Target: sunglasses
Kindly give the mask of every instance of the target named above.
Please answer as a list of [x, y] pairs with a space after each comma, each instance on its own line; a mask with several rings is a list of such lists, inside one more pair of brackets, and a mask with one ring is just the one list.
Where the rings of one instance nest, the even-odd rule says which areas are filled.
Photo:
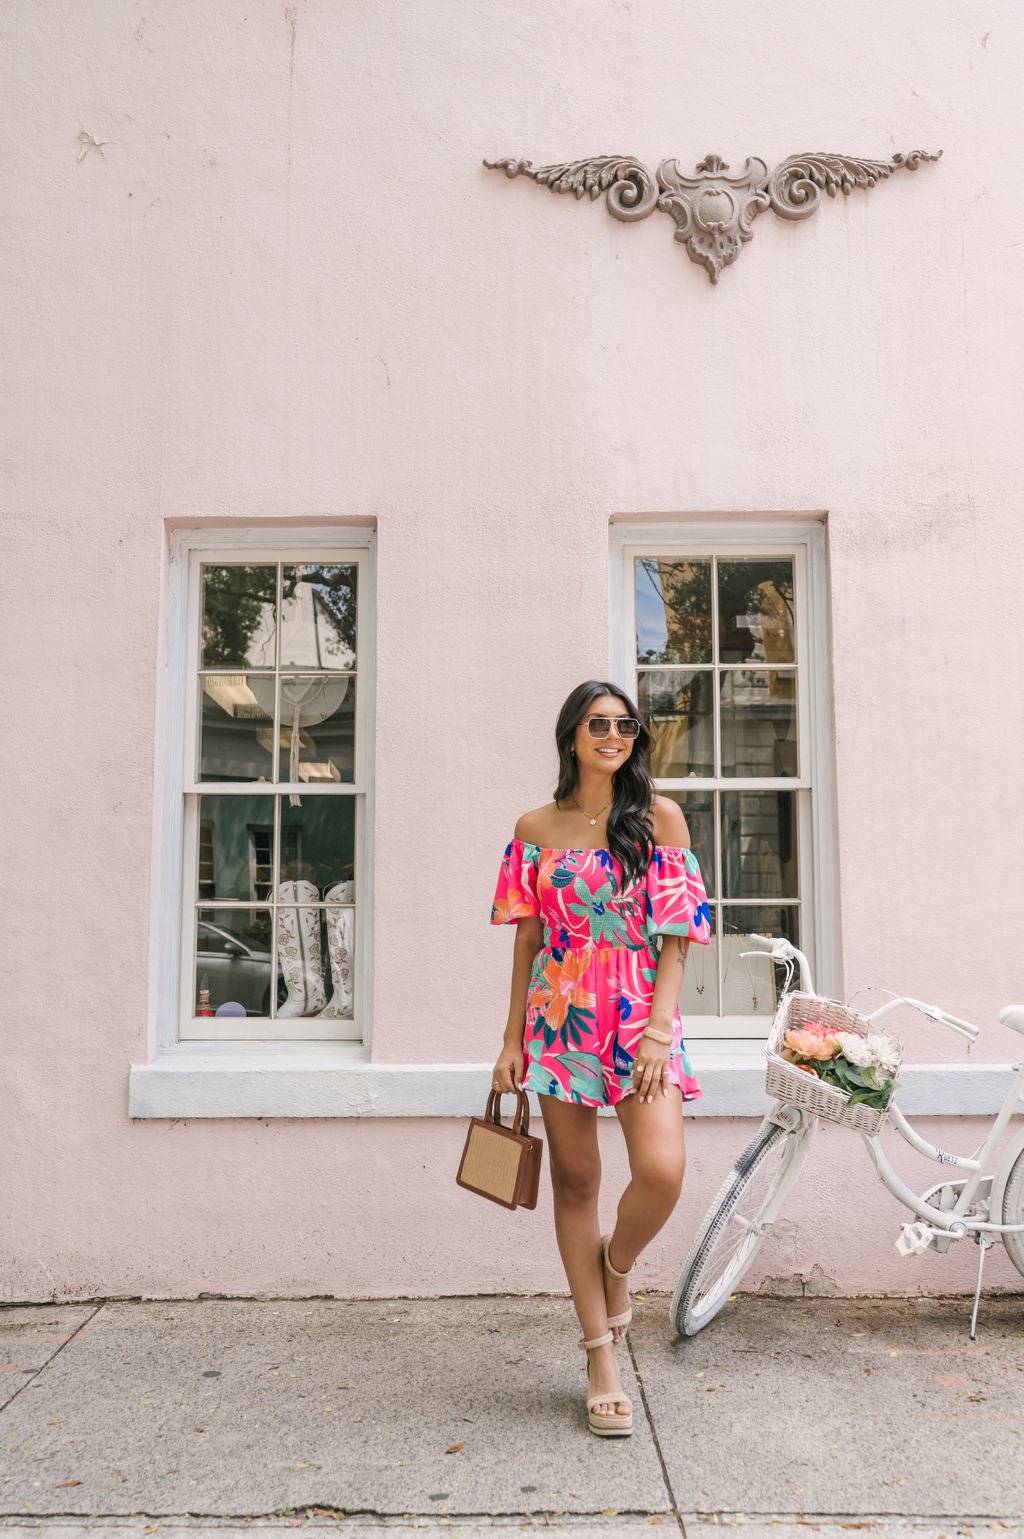
[[640, 723], [636, 718], [630, 717], [611, 718], [604, 716], [592, 716], [587, 720], [586, 725], [591, 736], [595, 738], [603, 738], [608, 737], [613, 721], [619, 735], [625, 739], [634, 739], [638, 736], [640, 729]]

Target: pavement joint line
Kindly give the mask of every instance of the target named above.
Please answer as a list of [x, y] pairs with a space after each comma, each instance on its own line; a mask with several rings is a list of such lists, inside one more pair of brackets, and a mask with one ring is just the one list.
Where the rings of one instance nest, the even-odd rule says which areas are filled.
[[24, 1391], [34, 1385], [36, 1381], [85, 1327], [93, 1321], [104, 1306], [102, 1301], [96, 1303], [91, 1312], [54, 1350], [35, 1372], [31, 1373], [0, 1406], [0, 1416], [4, 1413]]
[[[125, 1521], [132, 1520], [163, 1521], [219, 1521], [224, 1522], [282, 1520], [303, 1514], [310, 1510], [335, 1520], [369, 1519], [377, 1523], [428, 1520], [440, 1525], [454, 1522], [543, 1520], [558, 1519], [564, 1522], [591, 1522], [611, 1517], [607, 1509], [582, 1510], [550, 1509], [466, 1510], [443, 1513], [419, 1512], [396, 1512], [391, 1510], [333, 1507], [327, 1503], [305, 1501], [292, 1508], [253, 1512], [202, 1512], [193, 1510], [152, 1512], [145, 1509], [134, 1509], [128, 1512], [32, 1511], [18, 1510], [0, 1511], [0, 1525], [14, 1519], [24, 1523], [38, 1520], [80, 1522], [96, 1519]], [[627, 1519], [670, 1518], [682, 1515], [662, 1509], [638, 1509], [618, 1508], [613, 1517]]]
[[940, 1524], [995, 1526], [1005, 1527], [1008, 1522], [1024, 1518], [1024, 1513], [978, 1515], [955, 1513], [944, 1513], [913, 1515], [893, 1511], [869, 1513], [857, 1512], [837, 1512], [787, 1511], [776, 1509], [752, 1511], [748, 1508], [741, 1510], [718, 1509], [711, 1511], [688, 1511], [685, 1515], [693, 1521], [708, 1524], [724, 1520], [739, 1526], [769, 1521], [786, 1522], [803, 1525], [814, 1524], [843, 1524], [900, 1523], [908, 1527], [915, 1525], [931, 1527]]
[[[228, 1293], [103, 1295], [67, 1296], [30, 1299], [5, 1299], [0, 1302], [0, 1321], [4, 1311], [29, 1308], [103, 1306], [110, 1304], [164, 1304], [217, 1302], [266, 1303], [361, 1303], [385, 1305], [458, 1301], [508, 1300], [519, 1301], [553, 1300], [567, 1305], [572, 1301], [570, 1292], [543, 1289], [532, 1293], [492, 1292], [411, 1295], [407, 1294], [368, 1295], [364, 1294], [298, 1293], [240, 1294]], [[875, 1301], [891, 1303], [960, 1303], [973, 1301], [973, 1287], [960, 1291], [809, 1294], [764, 1293], [756, 1289], [741, 1289], [736, 1292], [736, 1299], [783, 1305], [796, 1301], [823, 1305]], [[1024, 1299], [1024, 1290], [1014, 1284], [987, 1288], [982, 1296], [1001, 1302]], [[647, 1298], [670, 1299], [672, 1289], [650, 1287], [644, 1290]]]
[[679, 1528], [681, 1539], [686, 1539], [685, 1523], [677, 1503], [658, 1435], [657, 1429], [635, 1353], [631, 1336], [627, 1328], [624, 1335], [642, 1404], [651, 1432], [652, 1439], [657, 1455], [670, 1505], [671, 1512]]

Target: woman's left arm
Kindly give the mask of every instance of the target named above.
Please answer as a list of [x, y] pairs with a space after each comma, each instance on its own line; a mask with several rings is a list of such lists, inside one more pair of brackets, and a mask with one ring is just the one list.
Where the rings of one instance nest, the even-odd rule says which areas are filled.
[[671, 1032], [675, 1007], [682, 989], [686, 959], [690, 943], [689, 939], [671, 934], [661, 936], [661, 944], [651, 1010], [651, 1025], [659, 1029]]
[[[671, 934], [662, 934], [649, 1022], [653, 1029], [672, 1035], [675, 1008], [682, 989], [690, 939]], [[654, 834], [656, 842], [679, 847], [690, 845], [689, 829], [681, 809], [672, 799], [656, 796], [654, 807]], [[650, 1037], [644, 1040], [646, 1058], [655, 1060], [654, 1072], [649, 1079], [649, 1088], [642, 1084], [638, 1087], [643, 1099], [659, 1086], [663, 1094], [667, 1094], [666, 1084], [670, 1044], [662, 1044]]]
[[[669, 934], [662, 936], [654, 989], [648, 1024], [654, 1029], [671, 1037], [674, 1020], [674, 1011], [683, 982], [685, 961], [690, 942], [685, 938]], [[668, 1070], [671, 1042], [662, 1043], [656, 1039], [641, 1035], [637, 1050], [642, 1048], [644, 1069], [636, 1084], [640, 1101], [653, 1099], [654, 1093], [660, 1088], [662, 1094], [667, 1096]]]

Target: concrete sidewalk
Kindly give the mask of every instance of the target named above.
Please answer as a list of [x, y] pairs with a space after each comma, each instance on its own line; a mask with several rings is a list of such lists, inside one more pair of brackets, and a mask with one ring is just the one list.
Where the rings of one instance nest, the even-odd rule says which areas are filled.
[[697, 1339], [678, 1340], [669, 1322], [665, 1295], [638, 1296], [621, 1372], [635, 1405], [632, 1439], [597, 1439], [586, 1431], [584, 1361], [571, 1302], [552, 1296], [373, 1301], [315, 1300], [144, 1302], [13, 1307], [0, 1310], [0, 1537], [43, 1533], [51, 1539], [78, 1539], [84, 1532], [117, 1535], [290, 1534], [303, 1529], [361, 1536], [520, 1534], [535, 1529], [617, 1539], [657, 1529], [698, 1539], [726, 1526], [741, 1539], [814, 1533], [821, 1539], [853, 1539], [853, 1535], [1024, 1535], [1024, 1297], [983, 1299], [976, 1343], [969, 1342], [970, 1300], [736, 1298]]

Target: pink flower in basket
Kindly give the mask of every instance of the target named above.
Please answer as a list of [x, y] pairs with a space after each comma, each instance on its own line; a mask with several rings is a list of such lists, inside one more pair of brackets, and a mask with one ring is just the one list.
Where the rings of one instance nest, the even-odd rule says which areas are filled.
[[816, 1022], [804, 1027], [792, 1029], [784, 1034], [784, 1045], [802, 1058], [823, 1061], [832, 1059], [838, 1050], [839, 1044], [835, 1036]]

